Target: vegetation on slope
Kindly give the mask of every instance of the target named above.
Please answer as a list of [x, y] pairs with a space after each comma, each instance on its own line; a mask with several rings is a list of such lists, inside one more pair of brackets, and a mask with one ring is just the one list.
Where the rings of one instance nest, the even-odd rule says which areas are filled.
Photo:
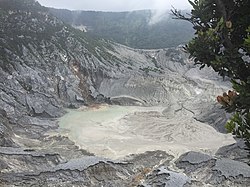
[[186, 22], [179, 22], [173, 19], [169, 13], [165, 13], [162, 18], [162, 19], [155, 23], [151, 23], [151, 20], [154, 15], [152, 11], [148, 10], [135, 11], [131, 12], [106, 12], [84, 11], [72, 11], [66, 10], [50, 9], [50, 12], [65, 22], [71, 25], [79, 26], [81, 25], [86, 26], [87, 32], [88, 34], [117, 42], [134, 48], [151, 49], [158, 48], [175, 47], [181, 44], [186, 44], [193, 36], [194, 31], [191, 24]]
[[[42, 50], [43, 46], [47, 46], [46, 49], [50, 57], [50, 61], [60, 58], [58, 53], [70, 53], [70, 50], [83, 50], [86, 56], [98, 58], [101, 62], [104, 59], [111, 62], [112, 55], [106, 49], [112, 50], [111, 45], [106, 41], [102, 39], [98, 39], [88, 36], [84, 33], [65, 24], [50, 14], [47, 8], [42, 6], [34, 0], [0, 0], [0, 51], [0, 67], [6, 70], [11, 69], [9, 62], [14, 60], [8, 60], [10, 59], [16, 58], [9, 54], [13, 52], [17, 56], [22, 57], [24, 52], [24, 48], [26, 48], [30, 51], [36, 51], [40, 54], [34, 54], [34, 56], [44, 56]], [[38, 50], [31, 50], [36, 49]]]

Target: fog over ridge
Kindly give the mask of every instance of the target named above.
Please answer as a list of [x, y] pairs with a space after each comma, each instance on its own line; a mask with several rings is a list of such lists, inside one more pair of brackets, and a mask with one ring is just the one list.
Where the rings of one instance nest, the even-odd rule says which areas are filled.
[[74, 0], [70, 1], [66, 0], [36, 0], [40, 3], [45, 6], [57, 8], [60, 8], [72, 10], [85, 10], [106, 11], [111, 11], [115, 12], [128, 11], [136, 10], [151, 9], [164, 10], [171, 9], [171, 5], [179, 9], [189, 9], [191, 8], [187, 0], [104, 0], [100, 2], [100, 0]]

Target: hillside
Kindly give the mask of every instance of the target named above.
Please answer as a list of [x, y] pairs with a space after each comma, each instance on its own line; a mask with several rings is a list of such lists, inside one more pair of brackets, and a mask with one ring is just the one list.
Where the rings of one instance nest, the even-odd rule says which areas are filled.
[[158, 13], [149, 10], [145, 10], [129, 12], [106, 12], [84, 11], [74, 11], [55, 9], [50, 9], [50, 12], [60, 19], [69, 24], [75, 27], [83, 29], [89, 34], [93, 36], [107, 39], [125, 45], [135, 48], [148, 49], [155, 49], [171, 47], [176, 47], [181, 44], [186, 44], [193, 36], [194, 32], [190, 23], [183, 21], [173, 19], [169, 11], [158, 15]]
[[[92, 38], [85, 33], [71, 27], [49, 13], [48, 9], [40, 5], [33, 0], [0, 0], [0, 141], [0, 186], [75, 186], [79, 187], [92, 186], [116, 187], [141, 186], [248, 186], [250, 179], [250, 167], [245, 163], [247, 155], [243, 148], [244, 144], [235, 141], [230, 134], [225, 134], [224, 125], [227, 119], [225, 112], [215, 102], [215, 97], [229, 87], [230, 83], [223, 80], [209, 68], [204, 68], [201, 72], [180, 48], [173, 48], [154, 50], [133, 49], [107, 40]], [[113, 159], [116, 155], [110, 156], [118, 147], [119, 159]], [[126, 109], [125, 114], [118, 118], [116, 114]], [[106, 108], [115, 109], [107, 114], [102, 111]], [[60, 121], [67, 122], [68, 129], [62, 126]], [[88, 126], [82, 127], [74, 124], [83, 122]], [[96, 112], [100, 114], [98, 119], [91, 118]], [[105, 131], [103, 140], [100, 131]], [[89, 147], [82, 146], [86, 141]], [[77, 113], [79, 118], [73, 117]], [[72, 135], [73, 131], [77, 136]], [[110, 133], [110, 137], [105, 136]]]

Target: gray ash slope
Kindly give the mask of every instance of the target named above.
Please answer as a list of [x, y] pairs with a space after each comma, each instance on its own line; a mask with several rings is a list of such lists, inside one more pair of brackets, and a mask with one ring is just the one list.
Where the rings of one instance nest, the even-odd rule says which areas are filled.
[[193, 113], [193, 118], [217, 127], [222, 131], [222, 126], [225, 122], [225, 115], [218, 105], [214, 104], [214, 96], [229, 86], [208, 68], [201, 71], [187, 60], [187, 56], [179, 49], [146, 50], [136, 50], [104, 40], [95, 40], [72, 28], [48, 13], [46, 8], [42, 7], [33, 0], [0, 0], [0, 106], [0, 186], [7, 186], [140, 186], [202, 186], [209, 184], [216, 186], [246, 186], [250, 183], [249, 166], [240, 161], [245, 159], [234, 153], [242, 151], [240, 145], [229, 146], [221, 149], [216, 159], [201, 153], [188, 153], [179, 158], [174, 165], [182, 170], [171, 170], [170, 163], [173, 162], [173, 157], [162, 151], [153, 151], [138, 155], [132, 155], [121, 162], [96, 157], [92, 154], [80, 149], [66, 137], [60, 136], [46, 136], [45, 133], [51, 129], [57, 129], [56, 118], [64, 114], [63, 108], [68, 107], [74, 108], [83, 105], [106, 102], [111, 103], [130, 105], [163, 105], [170, 110], [189, 112]]

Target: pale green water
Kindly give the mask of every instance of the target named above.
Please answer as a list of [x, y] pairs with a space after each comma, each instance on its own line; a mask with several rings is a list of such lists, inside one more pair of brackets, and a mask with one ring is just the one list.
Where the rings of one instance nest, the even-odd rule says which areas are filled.
[[[121, 131], [121, 126], [120, 121], [127, 115], [132, 114], [135, 112], [164, 111], [164, 107], [148, 107], [128, 106], [104, 105], [99, 108], [91, 108], [83, 110], [68, 110], [67, 109], [68, 113], [59, 119], [59, 123], [60, 127], [66, 130], [69, 130], [67, 135], [69, 136], [71, 140], [75, 141], [78, 145], [83, 146], [87, 143], [93, 142], [94, 143], [99, 143], [105, 140], [110, 139], [110, 137], [118, 136]], [[122, 139], [122, 136], [117, 139]]]
[[135, 111], [139, 111], [135, 109], [138, 107], [122, 106], [102, 106], [101, 108], [97, 109], [91, 109], [82, 111], [80, 110], [66, 110], [69, 112], [61, 118], [60, 119], [59, 124], [60, 122], [60, 127], [65, 128], [71, 128], [75, 126], [83, 125], [90, 123], [101, 123], [105, 122], [107, 123], [121, 118], [126, 115]]
[[164, 150], [170, 154], [177, 156], [191, 150], [194, 151], [202, 151], [214, 153], [219, 147], [233, 143], [235, 142], [232, 136], [219, 133], [212, 127], [193, 120], [192, 115], [193, 114], [185, 113], [169, 118], [162, 114], [164, 107], [149, 107], [127, 106], [102, 106], [99, 108], [90, 108], [83, 110], [68, 110], [68, 113], [58, 120], [60, 128], [66, 131], [66, 135], [73, 141], [82, 148], [99, 156], [109, 157], [114, 159], [123, 157], [130, 154], [142, 153], [146, 151], [157, 150]]

